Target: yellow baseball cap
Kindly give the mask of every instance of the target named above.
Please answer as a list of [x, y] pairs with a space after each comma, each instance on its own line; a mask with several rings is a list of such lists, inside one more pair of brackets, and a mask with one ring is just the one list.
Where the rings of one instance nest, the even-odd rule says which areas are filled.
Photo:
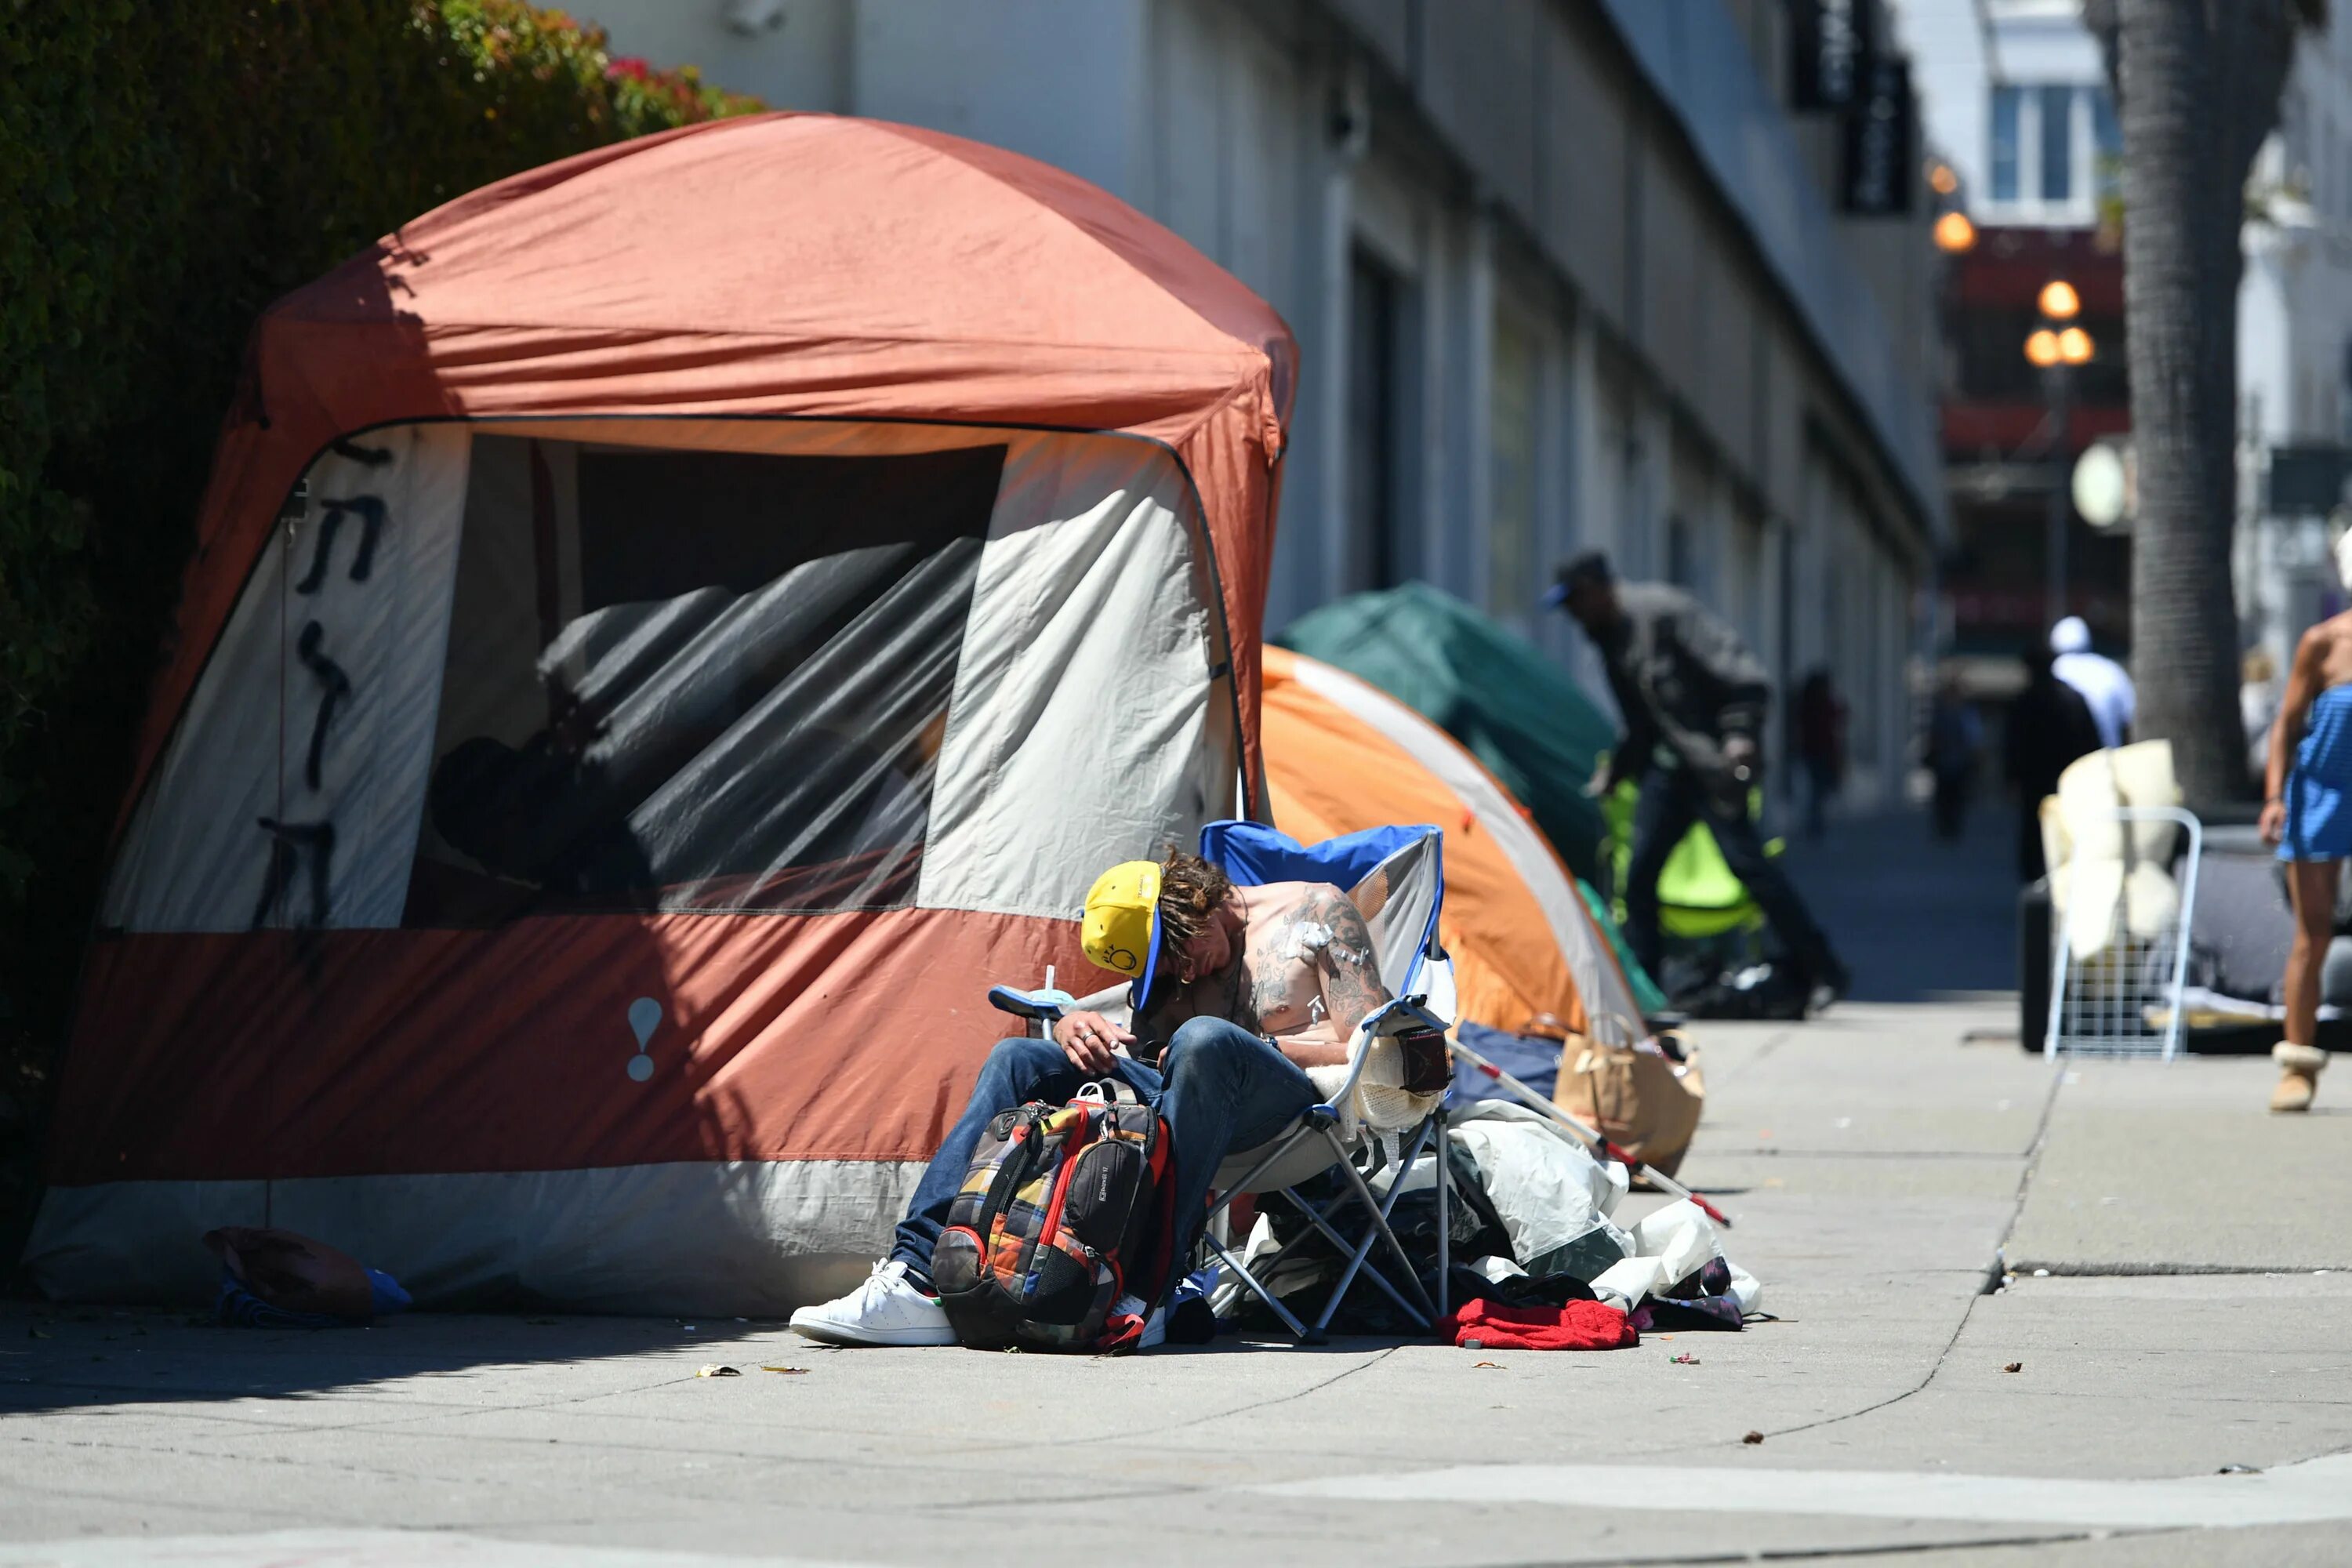
[[1099, 876], [1086, 897], [1082, 924], [1082, 949], [1090, 962], [1128, 977], [1133, 984], [1130, 1001], [1139, 1015], [1143, 1007], [1160, 956], [1161, 926], [1157, 909], [1162, 883], [1162, 867], [1156, 861], [1138, 860], [1117, 865]]

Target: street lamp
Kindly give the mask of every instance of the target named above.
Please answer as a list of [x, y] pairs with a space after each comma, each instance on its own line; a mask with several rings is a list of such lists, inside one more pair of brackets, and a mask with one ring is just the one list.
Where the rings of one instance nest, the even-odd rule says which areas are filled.
[[1940, 250], [1950, 255], [1961, 254], [1972, 248], [1977, 241], [1976, 226], [1966, 214], [1958, 210], [1947, 212], [1937, 218], [1933, 228], [1933, 239]]
[[2046, 621], [2053, 626], [2067, 614], [2067, 532], [2070, 507], [2071, 455], [2070, 450], [2071, 372], [2094, 359], [2096, 345], [2091, 334], [2074, 321], [2083, 308], [2077, 289], [2064, 279], [2052, 279], [2040, 289], [2036, 302], [2042, 320], [2024, 342], [2025, 358], [2042, 373], [2049, 409], [2053, 472], [2046, 526]]

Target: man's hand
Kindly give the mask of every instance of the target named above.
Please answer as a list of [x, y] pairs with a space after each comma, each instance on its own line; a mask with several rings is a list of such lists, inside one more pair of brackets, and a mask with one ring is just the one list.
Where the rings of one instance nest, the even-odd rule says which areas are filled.
[[1133, 1044], [1133, 1033], [1095, 1012], [1075, 1012], [1066, 1015], [1053, 1026], [1053, 1037], [1073, 1065], [1082, 1072], [1099, 1075], [1112, 1071], [1115, 1064], [1115, 1047]]
[[1758, 744], [1754, 738], [1746, 734], [1735, 733], [1726, 737], [1723, 742], [1723, 754], [1727, 766], [1736, 773], [1744, 769], [1752, 776], [1760, 756]]
[[1582, 790], [1587, 798], [1598, 800], [1605, 797], [1616, 787], [1612, 762], [1605, 761], [1597, 766]]
[[2284, 800], [2273, 799], [2264, 803], [2259, 820], [2259, 830], [2262, 840], [2267, 847], [2275, 847], [2283, 841], [2286, 819], [2286, 809]]

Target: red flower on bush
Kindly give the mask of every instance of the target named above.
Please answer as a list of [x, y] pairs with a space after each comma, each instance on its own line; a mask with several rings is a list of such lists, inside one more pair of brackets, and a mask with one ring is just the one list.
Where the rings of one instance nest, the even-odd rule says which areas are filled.
[[642, 82], [647, 80], [653, 73], [646, 60], [640, 57], [615, 57], [609, 59], [604, 73], [607, 80], [629, 79]]

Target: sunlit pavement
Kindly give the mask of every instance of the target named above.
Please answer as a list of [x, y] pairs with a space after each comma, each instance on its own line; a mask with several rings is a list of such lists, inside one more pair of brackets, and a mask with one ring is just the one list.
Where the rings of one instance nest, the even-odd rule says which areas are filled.
[[1476, 1563], [1802, 1560], [2094, 1563], [2326, 1563], [2352, 1560], [2352, 1085], [2323, 1080], [2320, 1114], [2292, 1121], [2263, 1114], [2272, 1070], [2260, 1058], [2051, 1068], [2014, 1043], [2008, 823], [1986, 814], [1962, 846], [1936, 845], [1916, 818], [1842, 825], [1790, 862], [1859, 972], [1858, 999], [1806, 1026], [1706, 1026], [1707, 1117], [1684, 1174], [1734, 1213], [1733, 1254], [1765, 1281], [1773, 1321], [1738, 1335], [1678, 1334], [1616, 1353], [1546, 1355], [1342, 1341], [1318, 1350], [1232, 1344], [1121, 1360], [817, 1349], [765, 1322], [423, 1316], [326, 1335], [232, 1332], [157, 1312], [0, 1310], [0, 1563], [684, 1564], [740, 1556], [805, 1563]]

